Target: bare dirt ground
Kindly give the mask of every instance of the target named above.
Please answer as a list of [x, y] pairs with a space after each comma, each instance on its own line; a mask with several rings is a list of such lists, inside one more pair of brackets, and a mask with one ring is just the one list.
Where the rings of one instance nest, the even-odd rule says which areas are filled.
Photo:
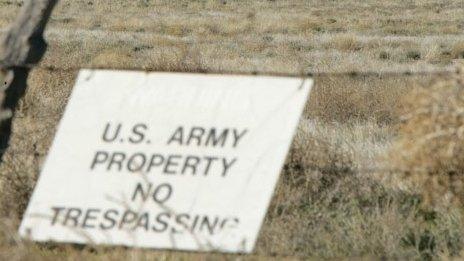
[[[459, 258], [464, 246], [463, 207], [432, 208], [424, 207], [422, 195], [394, 178], [399, 171], [389, 157], [392, 146], [401, 136], [403, 98], [414, 88], [428, 88], [435, 83], [451, 77], [449, 72], [464, 58], [464, 2], [455, 0], [328, 1], [316, 0], [270, 1], [214, 0], [183, 1], [61, 0], [54, 12], [46, 33], [49, 49], [42, 63], [32, 74], [29, 88], [16, 113], [11, 145], [0, 168], [2, 187], [0, 258], [5, 259], [93, 259], [97, 260], [130, 259], [266, 259], [270, 257], [291, 259], [352, 257], [404, 259], [422, 259]], [[282, 74], [296, 75], [316, 73], [314, 90], [308, 103], [263, 227], [253, 256], [164, 252], [115, 248], [66, 246], [36, 244], [19, 239], [16, 234], [17, 225], [39, 172], [70, 94], [79, 68], [102, 68], [171, 71]], [[14, 18], [22, 2], [0, 0], [0, 24], [3, 30]], [[396, 74], [404, 72], [430, 72], [419, 74]]]

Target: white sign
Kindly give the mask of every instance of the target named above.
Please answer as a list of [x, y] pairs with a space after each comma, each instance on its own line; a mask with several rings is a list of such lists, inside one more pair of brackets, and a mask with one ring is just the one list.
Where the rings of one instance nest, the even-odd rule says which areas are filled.
[[19, 230], [21, 236], [39, 241], [48, 241], [118, 245], [170, 249], [236, 252], [252, 252], [256, 240], [288, 149], [313, 81], [296, 78], [137, 72], [123, 71], [82, 70], [76, 84]]

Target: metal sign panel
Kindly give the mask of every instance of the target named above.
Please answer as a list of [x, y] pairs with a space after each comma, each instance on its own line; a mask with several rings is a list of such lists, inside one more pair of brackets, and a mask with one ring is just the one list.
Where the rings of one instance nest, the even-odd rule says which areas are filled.
[[294, 132], [312, 85], [312, 79], [277, 77], [193, 74], [122, 71], [82, 70], [79, 76], [19, 230], [21, 236], [40, 241], [51, 241], [90, 244], [110, 244], [155, 248], [208, 251], [251, 252], [256, 240]]

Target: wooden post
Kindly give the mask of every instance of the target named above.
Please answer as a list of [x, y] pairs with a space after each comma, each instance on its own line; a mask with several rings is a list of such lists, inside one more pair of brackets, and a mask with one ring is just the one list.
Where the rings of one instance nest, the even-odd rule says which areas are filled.
[[43, 32], [53, 9], [58, 0], [26, 0], [19, 14], [14, 22], [0, 41], [0, 78], [2, 87], [0, 90], [0, 162], [2, 161], [4, 153], [9, 144], [11, 130], [12, 118], [17, 104], [20, 98], [24, 95], [27, 85], [27, 79], [31, 68], [40, 61], [47, 48], [47, 45], [43, 37]]

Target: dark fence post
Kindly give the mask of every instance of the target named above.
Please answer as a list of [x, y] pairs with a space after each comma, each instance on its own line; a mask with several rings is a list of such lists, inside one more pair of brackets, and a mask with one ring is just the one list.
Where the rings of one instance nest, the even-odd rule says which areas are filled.
[[0, 91], [0, 162], [2, 161], [3, 155], [9, 144], [11, 132], [12, 117], [19, 100], [25, 93], [27, 86], [27, 78], [32, 67], [40, 61], [47, 48], [47, 45], [43, 37], [43, 32], [53, 9], [58, 0], [27, 0], [22, 7], [19, 14], [14, 22], [2, 38], [0, 42], [0, 79], [1, 81], [0, 86], [3, 86]]

